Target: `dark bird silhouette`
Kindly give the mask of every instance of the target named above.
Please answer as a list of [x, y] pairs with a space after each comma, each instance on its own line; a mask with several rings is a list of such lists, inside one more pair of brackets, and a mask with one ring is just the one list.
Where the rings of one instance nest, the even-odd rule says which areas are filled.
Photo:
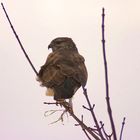
[[45, 93], [49, 96], [54, 96], [54, 100], [58, 101], [72, 98], [72, 97], [78, 89], [82, 86], [84, 87], [86, 85], [87, 79], [87, 70], [84, 63], [85, 61], [83, 57], [79, 54], [75, 44], [71, 38], [65, 37], [60, 37], [53, 40], [52, 41], [48, 47], [48, 49], [50, 48], [52, 49], [52, 53], [49, 54], [45, 63], [41, 68], [38, 75], [38, 81], [40, 81], [42, 86], [48, 87], [47, 88], [47, 93]]

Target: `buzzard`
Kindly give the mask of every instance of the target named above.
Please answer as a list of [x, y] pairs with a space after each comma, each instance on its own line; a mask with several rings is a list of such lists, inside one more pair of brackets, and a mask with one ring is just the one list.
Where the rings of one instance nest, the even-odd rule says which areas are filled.
[[87, 79], [87, 70], [84, 63], [84, 57], [79, 54], [75, 44], [71, 38], [65, 37], [58, 37], [52, 41], [48, 47], [48, 49], [50, 48], [52, 49], [52, 53], [49, 54], [45, 63], [41, 68], [38, 75], [38, 81], [40, 81], [42, 86], [48, 87], [47, 88], [46, 96], [54, 96], [54, 100], [59, 101], [61, 101], [67, 99], [71, 99], [72, 97], [78, 89], [82, 86], [84, 87], [86, 85]]

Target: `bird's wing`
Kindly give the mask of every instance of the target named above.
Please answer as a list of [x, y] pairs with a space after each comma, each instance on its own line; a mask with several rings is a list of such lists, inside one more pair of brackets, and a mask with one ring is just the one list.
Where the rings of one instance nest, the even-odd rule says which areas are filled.
[[63, 53], [66, 55], [61, 55], [58, 53], [51, 53], [48, 57], [46, 63], [42, 66], [40, 71], [39, 73], [39, 77], [41, 80], [44, 86], [51, 87], [59, 85], [63, 83], [66, 77], [71, 77], [77, 81], [80, 85], [85, 85], [87, 80], [87, 71], [84, 62], [84, 58], [80, 55], [78, 53], [74, 53], [71, 55]]
[[73, 63], [74, 61], [76, 66], [75, 70], [74, 79], [78, 81], [82, 86], [85, 86], [87, 81], [88, 73], [87, 75], [87, 70], [85, 64], [85, 60], [83, 56], [78, 53], [75, 53], [73, 59]]
[[38, 75], [39, 81], [41, 81], [43, 86], [50, 87], [52, 87], [56, 85], [60, 85], [64, 80], [64, 76], [60, 74], [60, 71], [56, 64], [61, 58], [61, 56], [56, 53], [51, 53], [47, 58], [46, 62], [45, 63], [41, 68]]

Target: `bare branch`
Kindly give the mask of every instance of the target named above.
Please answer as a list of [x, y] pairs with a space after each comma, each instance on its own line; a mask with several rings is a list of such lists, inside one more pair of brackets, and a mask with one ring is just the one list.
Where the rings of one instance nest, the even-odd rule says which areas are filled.
[[45, 111], [44, 116], [47, 117], [57, 112], [63, 111], [65, 110], [48, 110], [50, 111]]
[[116, 131], [114, 122], [112, 112], [110, 103], [109, 90], [108, 76], [108, 72], [107, 63], [106, 57], [105, 42], [105, 30], [104, 25], [105, 27], [104, 22], [105, 15], [104, 11], [105, 11], [103, 7], [102, 12], [102, 41], [103, 55], [104, 63], [105, 73], [105, 77], [106, 91], [106, 96], [107, 108], [110, 121], [113, 134], [113, 136], [114, 140], [117, 140]]
[[3, 3], [1, 3], [1, 5], [5, 14], [7, 19], [14, 34], [23, 52], [25, 56], [32, 68], [36, 75], [38, 75], [38, 73], [31, 61], [24, 48], [15, 30], [13, 25], [12, 24], [10, 19], [7, 13]]
[[122, 126], [120, 134], [120, 140], [122, 140], [122, 135], [125, 123], [126, 118], [124, 117], [123, 119]]
[[83, 105], [82, 107], [87, 110], [90, 111], [90, 109]]
[[87, 94], [87, 88], [86, 90], [83, 86], [82, 89], [83, 87], [83, 92], [87, 101], [89, 108], [90, 111], [93, 119], [97, 128], [97, 130], [99, 134], [99, 136], [100, 136], [102, 140], [105, 140], [105, 138], [104, 138], [100, 128], [95, 114], [93, 108], [94, 108], [94, 104], [92, 108], [92, 106], [90, 102], [89, 98]]
[[95, 106], [95, 104], [93, 104], [93, 107], [90, 109], [87, 107], [83, 105], [82, 107], [87, 110], [90, 111], [91, 111], [91, 109], [93, 110]]
[[101, 120], [100, 123], [102, 127], [103, 132], [106, 138], [106, 140], [111, 140], [111, 138], [113, 134], [112, 132], [110, 135], [106, 133], [104, 126], [104, 125]]
[[108, 136], [106, 132], [105, 133], [104, 125], [101, 120], [100, 123], [102, 127], [103, 132], [106, 138], [106, 140], [108, 140]]
[[52, 103], [48, 102], [44, 102], [44, 104], [53, 105], [57, 105], [58, 107], [59, 103], [58, 102], [54, 102]]
[[[89, 140], [92, 140], [89, 135], [84, 128], [82, 129], [85, 134]], [[81, 121], [83, 122], [83, 114], [81, 117]], [[75, 124], [75, 126], [79, 126], [81, 124]]]
[[85, 134], [89, 140], [92, 140], [89, 136], [85, 129], [83, 129], [83, 130]]
[[[94, 138], [97, 140], [101, 140], [100, 139], [94, 132], [92, 132], [90, 128], [86, 126], [88, 125], [84, 124], [84, 122], [82, 121], [71, 111], [70, 106], [69, 107], [67, 102], [59, 102], [61, 103], [57, 103], [59, 104], [65, 108], [66, 110], [67, 111], [68, 111], [71, 116], [76, 120], [81, 127], [82, 129], [83, 131], [83, 129], [87, 132]], [[49, 103], [45, 102], [45, 104], [52, 105], [56, 103]]]

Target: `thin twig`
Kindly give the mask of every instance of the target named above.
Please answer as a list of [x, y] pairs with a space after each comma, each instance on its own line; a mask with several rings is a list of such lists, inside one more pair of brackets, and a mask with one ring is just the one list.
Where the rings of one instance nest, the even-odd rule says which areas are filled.
[[[83, 123], [83, 115], [81, 115], [81, 120]], [[75, 126], [79, 126], [81, 124], [77, 123], [79, 124], [75, 124]]]
[[70, 114], [80, 125], [82, 129], [84, 129], [90, 134], [97, 140], [100, 140], [98, 136], [91, 131], [89, 129], [84, 123], [77, 118], [77, 116], [75, 116], [75, 114], [73, 112], [69, 111], [69, 110], [65, 104], [62, 104], [64, 108], [68, 110]]
[[125, 116], [123, 119], [122, 126], [120, 134], [120, 140], [122, 140], [122, 135], [125, 123], [125, 118], [126, 120]]
[[112, 134], [108, 135], [105, 130], [104, 125], [101, 120], [100, 123], [102, 127], [103, 132], [106, 138], [106, 140], [111, 140], [111, 138]]
[[85, 134], [89, 140], [92, 140], [84, 128], [83, 130]]
[[54, 124], [60, 121], [63, 122], [64, 121], [63, 118], [65, 113], [67, 113], [67, 111], [65, 109], [63, 112], [57, 120], [49, 124]]
[[106, 132], [105, 133], [104, 125], [101, 120], [100, 123], [102, 127], [103, 132], [106, 138], [106, 140], [108, 140], [108, 136]]
[[51, 102], [53, 103], [48, 102], [44, 102], [44, 104], [51, 105], [57, 105], [58, 107], [59, 103], [57, 102]]
[[90, 109], [83, 105], [82, 107], [87, 110], [90, 111]]
[[114, 140], [117, 140], [116, 132], [115, 125], [113, 119], [113, 117], [110, 103], [109, 90], [108, 75], [107, 61], [106, 58], [105, 43], [105, 35], [104, 31], [105, 33], [104, 25], [104, 21], [105, 15], [104, 11], [105, 11], [103, 7], [102, 12], [102, 44], [103, 48], [102, 46], [103, 50], [103, 55], [104, 63], [105, 73], [105, 77], [106, 91], [106, 96], [107, 108], [110, 121], [113, 134], [113, 136]]
[[[87, 107], [83, 105], [82, 107], [87, 110], [89, 111], [92, 110]], [[92, 109], [93, 110], [95, 106], [95, 105], [94, 103]]]
[[94, 110], [94, 104], [92, 108], [89, 98], [87, 94], [87, 90], [83, 87], [81, 88], [83, 88], [83, 92], [87, 101], [89, 108], [90, 111], [93, 119], [95, 123], [96, 127], [100, 137], [101, 137], [102, 140], [105, 140], [105, 138], [104, 138], [100, 128], [95, 114], [93, 108]]
[[50, 111], [45, 111], [44, 116], [47, 117], [57, 112], [63, 111], [65, 110], [48, 110]]
[[38, 75], [38, 73], [35, 68], [31, 61], [24, 48], [15, 30], [13, 25], [12, 24], [10, 19], [7, 13], [3, 3], [1, 3], [1, 5], [5, 14], [7, 19], [14, 34], [23, 52], [28, 61], [36, 75]]
[[[83, 127], [82, 129], [83, 131], [89, 140], [92, 140], [89, 135]], [[81, 121], [83, 122], [83, 114], [81, 117]], [[75, 126], [79, 126], [81, 124], [75, 124]]]

